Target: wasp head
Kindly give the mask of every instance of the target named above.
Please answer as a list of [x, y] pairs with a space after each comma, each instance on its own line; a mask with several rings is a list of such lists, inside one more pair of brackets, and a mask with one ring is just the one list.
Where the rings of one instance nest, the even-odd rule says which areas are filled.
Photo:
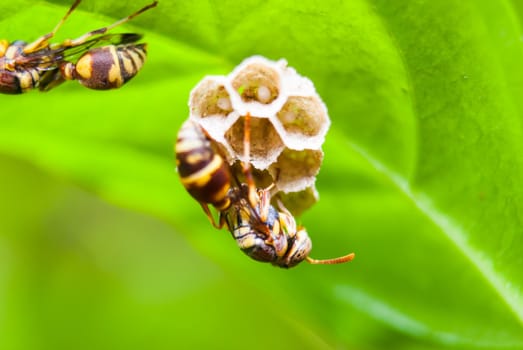
[[294, 266], [307, 259], [312, 248], [312, 242], [304, 228], [300, 228], [293, 237], [289, 239], [288, 248], [284, 256], [272, 264], [285, 268], [289, 268]]

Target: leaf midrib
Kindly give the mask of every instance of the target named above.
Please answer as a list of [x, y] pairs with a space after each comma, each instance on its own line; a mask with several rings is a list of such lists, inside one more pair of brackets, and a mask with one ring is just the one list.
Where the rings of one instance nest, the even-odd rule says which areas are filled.
[[447, 215], [442, 211], [430, 200], [430, 196], [422, 191], [414, 191], [411, 187], [407, 179], [390, 169], [364, 149], [351, 141], [348, 141], [354, 150], [367, 160], [376, 170], [385, 175], [396, 188], [407, 198], [412, 202], [419, 211], [441, 230], [464, 256], [470, 261], [471, 265], [475, 267], [487, 283], [499, 296], [512, 313], [518, 320], [519, 324], [523, 325], [523, 299], [519, 293], [515, 290], [507, 287], [512, 284], [505, 278], [501, 272], [495, 270], [491, 255], [479, 251], [467, 243], [467, 237], [469, 233], [451, 217]]
[[[513, 315], [517, 318], [519, 324], [523, 326], [523, 297], [517, 290], [510, 288], [511, 282], [500, 272], [495, 270], [493, 261], [488, 253], [476, 249], [467, 242], [470, 235], [457, 221], [438, 208], [429, 194], [418, 190], [414, 191], [408, 179], [404, 176], [394, 171], [383, 162], [372, 156], [372, 152], [368, 151], [349, 138], [348, 143], [378, 171], [386, 176], [397, 189], [414, 204], [416, 208], [447, 236], [456, 247], [470, 262], [477, 270], [491, 288], [497, 293]], [[376, 18], [387, 31], [390, 36], [393, 48], [395, 49], [405, 72], [409, 98], [411, 105], [412, 116], [419, 120], [419, 112], [416, 101], [415, 86], [411, 77], [409, 66], [401, 48], [392, 31], [388, 30], [387, 21], [378, 12], [374, 11]], [[510, 104], [511, 110], [518, 111], [517, 106], [512, 99], [507, 98], [506, 102]], [[508, 90], [507, 84], [503, 84], [506, 96], [515, 97]], [[371, 8], [376, 8], [372, 0], [364, 0]], [[503, 0], [504, 7], [508, 8], [512, 6], [508, 0]], [[505, 70], [501, 72], [505, 78]]]

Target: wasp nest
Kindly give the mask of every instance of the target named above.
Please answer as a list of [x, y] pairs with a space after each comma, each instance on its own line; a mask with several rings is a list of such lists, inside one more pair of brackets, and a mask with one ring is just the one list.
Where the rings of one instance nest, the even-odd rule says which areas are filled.
[[[191, 119], [203, 127], [209, 135], [223, 150], [231, 165], [239, 161], [249, 161], [257, 170], [255, 174], [258, 186], [274, 182], [279, 190], [283, 191], [282, 199], [296, 198], [310, 206], [317, 200], [317, 192], [313, 186], [323, 158], [321, 147], [330, 124], [326, 107], [316, 92], [314, 86], [310, 80], [297, 74], [293, 68], [288, 67], [286, 60], [271, 61], [259, 56], [255, 56], [245, 60], [227, 76], [206, 76], [191, 92], [189, 103]], [[249, 159], [244, 159], [244, 118], [248, 113], [251, 117], [250, 151]], [[295, 207], [294, 213], [307, 209]]]

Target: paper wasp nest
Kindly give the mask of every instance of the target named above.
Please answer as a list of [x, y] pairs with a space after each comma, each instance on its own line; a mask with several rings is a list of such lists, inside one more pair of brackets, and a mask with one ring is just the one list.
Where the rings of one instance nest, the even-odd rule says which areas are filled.
[[[285, 203], [294, 214], [305, 209], [317, 200], [317, 192], [313, 186], [323, 158], [321, 147], [330, 124], [326, 108], [310, 80], [297, 74], [293, 68], [287, 67], [286, 60], [271, 61], [259, 56], [254, 56], [245, 60], [227, 76], [206, 76], [191, 92], [189, 103], [190, 109], [190, 118], [203, 127], [209, 135], [223, 150], [231, 165], [240, 160], [249, 162], [258, 170], [254, 172], [258, 186], [264, 186], [274, 182], [279, 190], [285, 193], [282, 197]], [[244, 117], [248, 112], [251, 116], [251, 126], [250, 159], [243, 159]], [[235, 173], [241, 174], [241, 167], [235, 167]], [[293, 202], [301, 202], [299, 207], [295, 206]]]

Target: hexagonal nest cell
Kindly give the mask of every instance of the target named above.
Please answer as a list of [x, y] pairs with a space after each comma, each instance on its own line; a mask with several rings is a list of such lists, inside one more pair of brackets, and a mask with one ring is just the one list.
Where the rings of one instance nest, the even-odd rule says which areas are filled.
[[[270, 174], [268, 170], [261, 170], [251, 167], [250, 170], [255, 183], [258, 188], [266, 188], [270, 186], [270, 185], [274, 183], [274, 179]], [[243, 173], [243, 166], [241, 161], [235, 161], [231, 166], [231, 171], [238, 179], [241, 183], [246, 183], [245, 177]]]
[[272, 68], [260, 63], [252, 63], [243, 68], [232, 80], [231, 84], [233, 88], [241, 97], [242, 101], [247, 102], [256, 101], [263, 104], [269, 104], [277, 98], [279, 94], [279, 74]]
[[305, 136], [314, 136], [318, 135], [328, 122], [327, 112], [323, 104], [316, 96], [290, 96], [280, 111], [277, 115], [278, 119], [282, 124], [286, 132], [293, 134], [297, 134]]
[[[309, 206], [317, 200], [317, 193], [314, 188], [314, 182], [323, 158], [321, 147], [330, 124], [330, 120], [326, 108], [310, 80], [300, 75], [283, 60], [272, 61], [260, 56], [253, 56], [245, 60], [227, 76], [210, 76], [205, 78], [193, 89], [189, 100], [190, 118], [199, 124], [220, 147], [226, 155], [233, 171], [239, 178], [243, 178], [242, 167], [237, 165], [239, 160], [248, 161], [253, 167], [257, 185], [264, 188], [274, 181], [282, 198], [288, 198], [292, 192], [296, 194], [295, 199], [301, 192]], [[244, 118], [248, 113], [250, 117], [250, 150], [249, 159], [244, 159]]]
[[196, 88], [191, 93], [190, 101], [191, 113], [202, 118], [219, 115], [225, 117], [233, 110], [229, 95], [225, 87], [221, 82], [217, 81], [211, 77], [209, 77], [200, 82]]
[[[266, 119], [251, 117], [250, 122], [250, 161], [256, 168], [263, 169], [267, 168], [270, 164], [274, 162], [284, 147], [282, 140], [270, 121]], [[244, 126], [245, 118], [241, 117], [225, 132], [225, 138], [231, 148], [235, 154], [237, 159], [243, 159], [244, 149]]]
[[277, 207], [277, 199], [281, 200], [286, 209], [287, 209], [294, 215], [298, 216], [308, 209], [313, 205], [319, 200], [319, 196], [314, 184], [305, 189], [297, 192], [288, 192], [290, 193], [279, 192], [273, 199], [271, 203]]
[[300, 191], [314, 184], [317, 173], [318, 174], [323, 158], [323, 152], [320, 150], [307, 150], [297, 151], [286, 148], [280, 155], [275, 163], [271, 164], [269, 171], [270, 173], [276, 181], [278, 188], [285, 192], [295, 192]]

